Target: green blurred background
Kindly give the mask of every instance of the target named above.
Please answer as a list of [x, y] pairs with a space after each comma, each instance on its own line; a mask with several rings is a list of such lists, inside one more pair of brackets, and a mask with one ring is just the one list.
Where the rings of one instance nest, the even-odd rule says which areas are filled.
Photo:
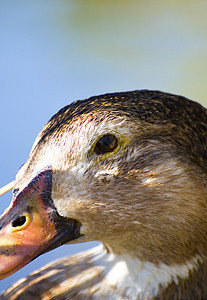
[[[33, 142], [41, 128], [54, 113], [62, 107], [77, 99], [81, 99], [101, 93], [139, 89], [155, 89], [180, 94], [207, 105], [207, 87], [206, 83], [207, 73], [207, 0], [168, 1], [154, 0], [137, 1], [133, 0], [95, 0], [58, 0], [18, 0], [0, 0], [0, 97], [1, 101], [0, 136], [0, 164], [1, 168], [0, 181], [1, 186], [13, 180], [18, 169], [27, 158]], [[12, 276], [0, 282], [0, 290], [5, 289], [19, 278], [27, 275], [33, 270], [58, 257], [65, 256], [90, 247], [95, 244], [64, 246], [39, 258]], [[11, 192], [1, 197], [0, 204], [1, 212], [7, 207], [11, 199]]]

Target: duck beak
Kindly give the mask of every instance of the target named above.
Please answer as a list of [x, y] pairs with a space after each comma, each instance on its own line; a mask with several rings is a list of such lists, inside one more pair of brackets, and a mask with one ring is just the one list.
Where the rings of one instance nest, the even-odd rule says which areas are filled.
[[52, 169], [47, 169], [38, 174], [17, 196], [13, 196], [12, 202], [10, 206], [3, 214], [0, 220], [0, 280], [12, 274], [40, 255], [76, 238], [80, 237], [80, 223], [75, 220], [61, 217], [58, 213], [51, 198], [52, 184]]

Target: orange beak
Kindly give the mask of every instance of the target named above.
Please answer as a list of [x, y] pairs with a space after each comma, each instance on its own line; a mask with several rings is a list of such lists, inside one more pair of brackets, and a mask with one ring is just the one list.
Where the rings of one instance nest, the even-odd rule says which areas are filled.
[[80, 224], [76, 220], [63, 218], [59, 215], [55, 207], [51, 198], [52, 182], [52, 169], [47, 169], [38, 174], [18, 195], [13, 197], [10, 208], [5, 211], [0, 220], [0, 279], [7, 277], [21, 268], [38, 256], [59, 246], [69, 241], [80, 237]]

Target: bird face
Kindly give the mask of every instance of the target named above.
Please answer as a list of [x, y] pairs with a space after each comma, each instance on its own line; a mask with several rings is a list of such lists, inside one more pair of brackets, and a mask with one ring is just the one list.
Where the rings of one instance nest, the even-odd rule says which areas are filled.
[[[200, 119], [202, 114], [206, 121], [206, 110], [190, 100], [182, 99], [185, 103], [178, 106], [176, 97], [156, 92], [150, 96], [146, 90], [144, 95], [137, 92], [109, 95], [74, 103], [58, 112], [47, 124], [36, 139], [28, 160], [19, 171], [16, 177], [13, 199], [10, 207], [3, 215], [1, 220], [0, 251], [1, 278], [6, 277], [39, 255], [62, 244], [98, 240], [105, 244], [108, 250], [117, 254], [127, 253], [142, 260], [157, 263], [179, 263], [198, 255], [204, 255], [206, 244], [204, 237], [207, 229], [206, 218], [207, 201], [206, 180], [206, 172], [203, 167], [204, 160], [203, 151], [206, 135], [199, 136], [202, 131]], [[195, 153], [194, 141], [199, 142], [200, 153]], [[180, 122], [180, 113], [184, 113]], [[197, 119], [197, 111], [201, 112]]]

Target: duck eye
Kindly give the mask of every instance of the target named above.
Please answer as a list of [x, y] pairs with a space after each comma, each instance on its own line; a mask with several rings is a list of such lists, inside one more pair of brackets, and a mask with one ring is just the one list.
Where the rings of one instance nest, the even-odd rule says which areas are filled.
[[114, 135], [110, 134], [105, 134], [107, 135], [102, 136], [98, 141], [95, 146], [94, 150], [96, 154], [102, 154], [114, 151], [118, 145], [118, 141], [116, 137]]

